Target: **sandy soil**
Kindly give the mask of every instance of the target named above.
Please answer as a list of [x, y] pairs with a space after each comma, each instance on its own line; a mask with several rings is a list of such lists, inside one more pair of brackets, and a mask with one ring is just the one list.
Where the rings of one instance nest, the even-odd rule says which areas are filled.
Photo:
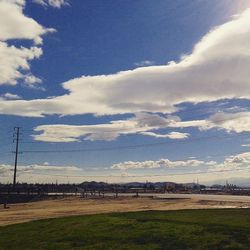
[[68, 198], [53, 200], [47, 200], [28, 203], [10, 204], [8, 209], [4, 209], [2, 205], [0, 208], [0, 226], [2, 226], [35, 220], [49, 218], [61, 217], [75, 215], [91, 214], [115, 212], [135, 211], [156, 210], [169, 210], [192, 209], [222, 208], [250, 208], [250, 202], [213, 201], [195, 198], [183, 199], [159, 199], [146, 197], [136, 198], [129, 197], [109, 198], [89, 199], [85, 199], [77, 197], [71, 197], [73, 198]]

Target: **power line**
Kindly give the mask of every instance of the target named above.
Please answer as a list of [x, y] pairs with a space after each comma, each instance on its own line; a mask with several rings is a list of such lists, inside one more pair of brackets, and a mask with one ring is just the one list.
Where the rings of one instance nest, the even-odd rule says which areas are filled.
[[[174, 141], [160, 142], [143, 144], [131, 145], [123, 146], [109, 147], [103, 148], [103, 147], [91, 149], [82, 149], [62, 150], [24, 150], [23, 153], [65, 153], [84, 152], [88, 152], [107, 151], [113, 151], [127, 149], [131, 149], [148, 147], [164, 145], [176, 143], [189, 143], [195, 141], [203, 140], [207, 139], [222, 138], [232, 138], [234, 137], [224, 136], [209, 136], [205, 137], [201, 137], [191, 138], [189, 140], [185, 141]], [[239, 136], [243, 136], [241, 135], [236, 135]]]
[[[185, 143], [191, 140], [201, 139], [220, 138], [231, 138], [236, 137], [234, 136], [241, 137], [245, 136], [247, 135], [243, 133], [239, 134], [236, 133], [231, 136], [227, 135], [220, 135], [210, 136], [202, 137], [186, 138], [173, 141], [175, 139], [171, 139], [172, 141], [165, 142], [161, 142], [160, 144], [165, 143], [169, 144], [170, 143], [181, 143], [185, 142]], [[63, 143], [61, 142], [55, 142], [37, 141], [20, 141], [21, 144], [42, 144], [40, 143], [54, 144]], [[66, 142], [69, 143], [78, 143], [76, 144], [82, 143], [87, 141], [73, 141], [71, 142]], [[170, 141], [170, 138], [163, 138], [165, 139], [169, 139]], [[51, 137], [54, 138], [58, 138], [56, 137]], [[139, 135], [141, 134], [136, 134]], [[186, 139], [185, 141], [183, 140]]]

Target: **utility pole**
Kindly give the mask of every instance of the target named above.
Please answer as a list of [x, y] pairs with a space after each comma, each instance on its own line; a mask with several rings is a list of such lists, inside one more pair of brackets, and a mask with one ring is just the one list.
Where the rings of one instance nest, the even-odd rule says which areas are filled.
[[14, 172], [13, 185], [15, 188], [16, 182], [16, 175], [18, 162], [19, 146], [19, 141], [20, 131], [20, 127], [15, 127], [14, 130], [13, 138], [14, 136], [13, 142], [16, 142], [16, 150], [14, 151], [15, 155], [15, 161]]

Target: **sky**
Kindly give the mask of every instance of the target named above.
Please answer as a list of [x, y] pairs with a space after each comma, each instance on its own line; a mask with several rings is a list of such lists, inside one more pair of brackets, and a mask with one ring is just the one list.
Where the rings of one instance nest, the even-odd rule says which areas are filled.
[[123, 0], [0, 0], [0, 182], [12, 183], [16, 133], [13, 128], [20, 127], [20, 153], [18, 157], [17, 182], [64, 182], [78, 183], [88, 180], [114, 182], [151, 181], [198, 182], [207, 184], [231, 182], [240, 185], [250, 185], [250, 42], [250, 0], [155, 0]]

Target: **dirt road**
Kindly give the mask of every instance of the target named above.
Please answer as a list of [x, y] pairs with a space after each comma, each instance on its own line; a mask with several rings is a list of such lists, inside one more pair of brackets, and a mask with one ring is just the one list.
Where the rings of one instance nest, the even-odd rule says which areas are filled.
[[48, 218], [61, 217], [75, 215], [91, 214], [115, 212], [133, 211], [156, 210], [169, 210], [192, 209], [223, 208], [250, 208], [250, 201], [239, 201], [215, 200], [203, 199], [207, 197], [197, 197], [183, 198], [170, 197], [172, 198], [156, 198], [144, 197], [136, 198], [130, 197], [108, 198], [86, 199], [75, 197], [62, 199], [38, 201], [39, 202], [23, 203], [9, 205], [9, 209], [0, 208], [0, 226], [19, 223], [28, 221]]

